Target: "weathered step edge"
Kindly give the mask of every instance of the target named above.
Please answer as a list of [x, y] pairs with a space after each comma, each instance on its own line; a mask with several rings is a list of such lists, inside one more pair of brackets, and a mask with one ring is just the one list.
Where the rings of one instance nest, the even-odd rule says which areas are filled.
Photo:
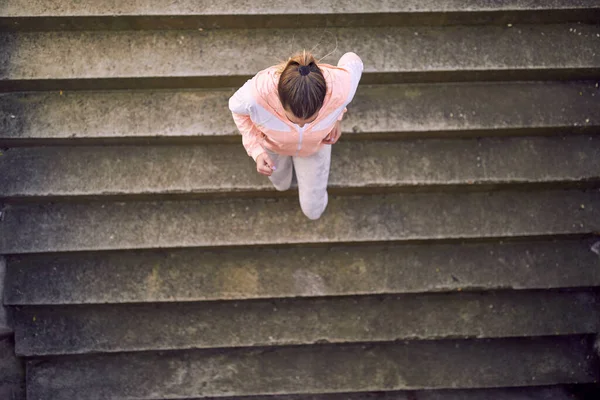
[[[466, 243], [409, 245], [405, 244], [271, 248], [185, 249], [52, 254], [10, 256], [7, 260], [7, 288], [4, 299], [5, 305], [38, 305], [175, 302], [360, 295], [470, 291], [574, 288], [600, 285], [599, 256], [591, 250], [599, 238], [590, 240]], [[106, 275], [115, 278], [106, 281]]]
[[396, 13], [429, 14], [442, 12], [450, 14], [459, 13], [501, 12], [506, 11], [545, 13], [552, 10], [582, 10], [587, 11], [600, 8], [596, 0], [552, 0], [542, 3], [514, 0], [501, 3], [484, 0], [470, 0], [468, 4], [460, 4], [453, 0], [441, 0], [431, 3], [414, 0], [408, 0], [398, 3], [384, 3], [376, 4], [349, 2], [345, 4], [334, 4], [320, 0], [305, 0], [292, 10], [285, 4], [280, 4], [265, 0], [257, 0], [251, 3], [240, 3], [234, 0], [204, 1], [201, 5], [195, 1], [185, 0], [172, 3], [155, 4], [147, 3], [115, 3], [108, 0], [55, 1], [52, 7], [45, 7], [27, 0], [5, 0], [2, 12], [4, 17], [50, 17], [71, 16], [75, 17], [94, 16], [167, 16], [226, 15], [230, 16], [279, 15], [304, 15], [308, 14], [323, 15], [334, 13], [339, 14]]
[[[546, 187], [600, 187], [600, 136], [573, 136], [569, 137], [541, 137], [525, 138], [397, 141], [389, 142], [341, 142], [333, 150], [329, 190], [330, 194], [346, 194], [407, 191], [476, 190], [513, 186], [528, 189]], [[240, 145], [204, 145], [200, 146], [75, 147], [19, 148], [7, 150], [0, 158], [0, 199], [14, 204], [23, 201], [47, 201], [55, 199], [151, 199], [174, 197], [181, 198], [191, 197], [273, 195], [275, 190], [267, 179], [256, 173], [254, 163], [245, 153]]]
[[42, 205], [7, 206], [4, 211], [4, 219], [0, 224], [0, 253], [7, 254], [46, 252], [183, 247], [282, 245], [320, 243], [440, 240], [457, 240], [574, 235], [587, 235], [600, 231], [600, 190], [583, 191], [570, 190], [566, 191], [501, 191], [485, 193], [422, 193], [358, 196], [330, 196], [328, 210], [319, 221], [311, 221], [302, 212], [297, 200], [292, 198], [207, 200], [159, 202], [91, 203], [62, 203]]
[[321, 345], [259, 349], [205, 350], [197, 351], [127, 353], [92, 356], [68, 356], [28, 362], [27, 381], [29, 400], [71, 400], [79, 396], [90, 400], [124, 397], [159, 399], [167, 398], [182, 399], [193, 397], [384, 391], [429, 389], [506, 387], [582, 383], [592, 383], [598, 379], [598, 361], [591, 356], [593, 338], [589, 336], [555, 337], [481, 340], [452, 340], [356, 345]]
[[[315, 36], [313, 30], [221, 30], [208, 32], [190, 31], [94, 32], [62, 33], [8, 33], [3, 36], [6, 51], [3, 55], [6, 67], [0, 76], [0, 90], [49, 90], [184, 87], [239, 87], [250, 76], [290, 54], [274, 55], [273, 48], [313, 48], [315, 44], [306, 38]], [[594, 44], [600, 43], [600, 29], [594, 25], [561, 24], [557, 25], [524, 25], [518, 28], [497, 27], [403, 28], [333, 28], [340, 48], [330, 57], [339, 57], [343, 51], [352, 50], [361, 56], [366, 66], [361, 83], [368, 84], [461, 81], [596, 79], [600, 74], [600, 53], [596, 53]], [[64, 52], [79, 61], [64, 69]], [[528, 54], [527, 58], [520, 57], [513, 49], [521, 47]], [[243, 63], [232, 62], [232, 57], [247, 61]], [[88, 53], [88, 48], [103, 49]], [[116, 61], [107, 65], [106, 58]], [[384, 53], [392, 56], [381, 58]]]
[[32, 356], [195, 349], [307, 345], [322, 343], [370, 343], [409, 340], [435, 340], [453, 338], [496, 338], [593, 334], [600, 332], [600, 293], [596, 290], [578, 290], [569, 292], [543, 291], [431, 294], [343, 297], [324, 299], [264, 300], [256, 301], [153, 304], [140, 305], [50, 306], [21, 306], [15, 314], [15, 331], [18, 356]]
[[[146, 77], [126, 78], [88, 78], [66, 79], [28, 79], [0, 80], [0, 92], [10, 92], [60, 91], [67, 90], [73, 91], [86, 90], [133, 90], [150, 89], [154, 90], [169, 89], [216, 89], [226, 87], [241, 87], [253, 75], [231, 75], [227, 76], [212, 76], [164, 77], [150, 78]], [[364, 73], [360, 83], [367, 85], [384, 85], [404, 83], [436, 83], [459, 82], [490, 82], [513, 81], [556, 81], [593, 80], [600, 76], [600, 66], [596, 67], [572, 68], [541, 68], [506, 70], [466, 70], [462, 71], [442, 70], [422, 72]]]
[[271, 395], [231, 397], [208, 397], [189, 399], [185, 400], [480, 400], [484, 399], [495, 400], [574, 400], [573, 393], [578, 393], [587, 389], [591, 391], [591, 385], [579, 385], [562, 385], [527, 387], [472, 389], [415, 390], [384, 392], [350, 393], [287, 395]]
[[543, 9], [533, 8], [513, 9], [507, 8], [471, 10], [406, 10], [376, 10], [372, 13], [365, 10], [350, 10], [344, 13], [322, 11], [311, 9], [304, 13], [297, 9], [292, 13], [287, 9], [276, 12], [267, 10], [263, 13], [249, 14], [244, 15], [242, 10], [231, 14], [221, 13], [207, 14], [199, 12], [195, 14], [170, 14], [166, 12], [162, 14], [115, 15], [114, 11], [109, 15], [59, 15], [0, 15], [0, 31], [54, 31], [77, 30], [147, 30], [230, 29], [243, 28], [247, 29], [268, 28], [344, 27], [379, 26], [424, 26], [547, 23], [574, 22], [593, 23], [600, 20], [600, 7], [591, 3], [587, 8], [551, 8]]
[[[442, 84], [411, 84], [376, 86], [360, 85], [342, 124], [344, 134], [341, 140], [441, 137], [573, 134], [585, 132], [600, 133], [600, 92], [597, 81], [578, 82], [521, 82]], [[104, 144], [199, 143], [234, 142], [239, 144], [241, 140], [228, 108], [228, 100], [234, 91], [230, 89], [216, 90], [190, 90], [160, 91], [117, 91], [81, 92], [59, 91], [51, 93], [35, 92], [8, 93], [0, 94], [0, 123], [4, 128], [0, 133], [0, 146], [10, 147], [22, 145], [36, 146], [58, 144], [77, 145], [95, 143]]]

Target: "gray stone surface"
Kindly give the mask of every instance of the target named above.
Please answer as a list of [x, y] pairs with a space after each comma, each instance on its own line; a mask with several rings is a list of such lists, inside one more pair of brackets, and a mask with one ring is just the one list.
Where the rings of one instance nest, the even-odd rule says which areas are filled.
[[[429, 85], [423, 84], [387, 85], [382, 87], [361, 85], [343, 121], [344, 140], [350, 138], [372, 138], [384, 135], [391, 138], [411, 136], [483, 136], [488, 135], [568, 133], [588, 129], [596, 133], [600, 124], [600, 93], [595, 82], [520, 82], [482, 83], [469, 83]], [[103, 91], [95, 92], [5, 93], [0, 95], [0, 144], [12, 145], [27, 142], [32, 144], [92, 141], [144, 142], [150, 139], [197, 141], [231, 140], [240, 143], [240, 138], [228, 108], [228, 100], [234, 90], [180, 90], [176, 91]]]
[[[408, 400], [503, 400], [576, 400], [565, 388], [558, 386], [554, 387], [540, 387], [518, 388], [496, 389], [489, 389], [465, 391], [456, 390], [436, 391], [424, 391], [415, 393], [416, 397]], [[379, 400], [393, 400], [393, 397], [388, 399], [385, 397]]]
[[0, 224], [0, 254], [42, 252], [177, 247], [313, 243], [366, 242], [405, 240], [458, 239], [561, 235], [581, 235], [600, 231], [600, 192], [596, 190], [585, 191], [571, 190], [567, 191], [505, 191], [486, 193], [423, 193], [359, 196], [330, 196], [328, 209], [319, 221], [311, 221], [304, 216], [295, 198], [206, 200], [184, 201], [25, 205], [6, 207], [4, 220]]
[[0, 339], [4, 338], [4, 337], [13, 333], [11, 326], [9, 325], [8, 314], [7, 310], [4, 306], [4, 296], [6, 289], [6, 262], [5, 258], [0, 256]]
[[496, 293], [469, 293], [369, 296], [316, 299], [274, 300], [230, 302], [177, 303], [158, 305], [111, 305], [56, 307], [22, 307], [15, 317], [15, 333], [17, 344], [17, 354], [21, 356], [37, 356], [115, 352], [293, 345], [323, 343], [384, 342], [402, 340], [435, 340], [445, 338], [483, 338], [545, 336], [575, 334], [592, 334], [600, 331], [600, 296], [592, 291], [561, 292], [543, 291], [507, 291]]
[[25, 0], [5, 0], [0, 7], [0, 30], [19, 30], [162, 29], [233, 28], [272, 27], [289, 28], [335, 26], [394, 25], [399, 26], [418, 25], [475, 24], [503, 23], [585, 21], [596, 22], [600, 7], [595, 0], [558, 0], [538, 2], [520, 0], [496, 2], [481, 0], [459, 1], [455, 0], [435, 1], [422, 1], [414, 0], [398, 2], [364, 1], [328, 1], [316, 0], [297, 2], [290, 6], [289, 2], [257, 1], [178, 1], [159, 4], [140, 1], [121, 2], [107, 1], [55, 1], [51, 3]]
[[7, 275], [8, 289], [4, 300], [9, 305], [165, 302], [346, 295], [511, 289], [543, 289], [600, 286], [599, 256], [590, 250], [595, 241], [563, 241], [456, 244], [391, 245], [239, 249], [176, 249], [165, 251], [106, 252], [15, 256], [9, 258]]
[[[62, 356], [29, 360], [29, 399], [173, 399], [286, 394], [365, 398], [364, 391], [413, 400], [490, 398], [491, 392], [429, 390], [596, 383], [600, 372], [592, 347], [598, 328], [599, 256], [590, 250], [600, 229], [598, 179], [598, 149], [594, 135], [599, 132], [600, 25], [570, 22], [598, 22], [600, 6], [597, 2], [472, 1], [346, 2], [305, 1], [293, 13], [285, 3], [174, 1], [158, 6], [140, 2], [22, 2], [7, 0], [0, 5], [0, 30], [24, 31], [0, 34], [0, 91], [53, 91], [0, 95], [0, 148], [18, 146], [2, 155], [0, 187], [17, 202], [36, 195], [50, 202], [70, 196], [122, 195], [136, 202], [109, 202], [8, 205], [0, 222], [0, 253], [8, 253], [8, 302], [14, 302], [21, 354]], [[258, 70], [287, 57], [289, 51], [316, 46], [320, 56], [332, 50], [337, 39], [339, 46], [326, 61], [334, 62], [345, 50], [357, 51], [366, 63], [363, 85], [343, 126], [349, 142], [338, 145], [330, 208], [321, 221], [307, 222], [293, 197], [164, 201], [158, 195], [268, 191], [266, 181], [257, 179], [243, 151], [225, 104], [232, 89], [72, 93], [70, 89], [236, 87]], [[12, 343], [0, 343], [0, 399], [22, 381]], [[537, 138], [387, 142], [358, 141], [423, 136], [547, 136]], [[495, 190], [497, 184], [528, 184], [504, 186], [502, 191], [380, 194], [386, 190], [467, 186]], [[555, 392], [515, 392], [492, 392], [499, 399], [553, 399]], [[483, 83], [426, 85], [410, 82], [509, 81], [568, 80], [572, 83]], [[118, 143], [136, 146], [106, 148], [81, 146]], [[40, 148], [45, 144], [72, 144], [80, 147]], [[366, 173], [358, 170], [355, 161], [371, 165]], [[193, 164], [200, 159], [211, 163], [201, 170]], [[360, 196], [338, 196], [360, 188]], [[152, 202], [141, 202], [140, 195], [151, 195]], [[403, 85], [366, 87], [370, 83]]]
[[443, 12], [453, 12], [519, 10], [578, 9], [595, 9], [600, 8], [596, 0], [548, 0], [541, 3], [529, 0], [504, 0], [500, 2], [491, 2], [487, 0], [405, 0], [401, 2], [392, 2], [339, 0], [335, 1], [310, 0], [297, 3], [295, 9], [290, 9], [290, 4], [286, 2], [275, 2], [267, 0], [247, 1], [225, 0], [211, 0], [207, 1], [181, 0], [165, 3], [149, 3], [143, 0], [133, 0], [125, 3], [108, 0], [87, 0], [74, 2], [66, 0], [53, 1], [51, 5], [42, 1], [20, 0], [5, 0], [0, 10], [0, 16], [92, 16], [105, 15], [109, 16], [126, 15], [194, 15], [198, 14], [219, 15], [262, 14], [266, 15], [299, 14], [332, 14], [408, 12], [412, 13]]
[[597, 362], [588, 357], [591, 346], [591, 338], [576, 336], [548, 338], [418, 342], [357, 345], [328, 345], [324, 346], [175, 352], [126, 353], [85, 357], [68, 357], [29, 362], [27, 372], [28, 400], [69, 400], [80, 397], [92, 400], [110, 398], [143, 398], [152, 399], [271, 394], [348, 392], [414, 389], [470, 388], [541, 385], [591, 382], [598, 378]]
[[365, 393], [325, 394], [287, 395], [230, 397], [218, 397], [204, 398], [201, 400], [577, 400], [564, 386], [557, 386], [547, 387], [533, 387], [511, 388], [495, 389], [497, 388], [462, 390], [438, 390], [387, 392]]
[[[1, 35], [0, 47], [6, 50], [0, 54], [0, 89], [8, 90], [31, 89], [61, 89], [95, 87], [128, 87], [199, 86], [203, 87], [236, 86], [258, 71], [288, 57], [291, 49], [313, 48], [318, 37], [313, 29], [273, 30], [251, 30], [127, 31], [20, 33]], [[345, 51], [353, 51], [360, 55], [365, 65], [363, 84], [425, 81], [523, 79], [554, 79], [597, 78], [600, 70], [600, 26], [578, 24], [456, 27], [442, 28], [397, 28], [331, 28], [331, 39], [316, 49], [319, 57], [331, 52], [337, 39], [337, 50], [325, 61], [334, 63]], [[140, 81], [131, 78], [145, 78]]]
[[25, 400], [25, 370], [23, 361], [15, 356], [15, 345], [13, 336], [4, 336], [0, 335], [0, 398], [3, 400]]
[[[334, 147], [329, 187], [334, 194], [339, 190], [345, 193], [360, 191], [450, 188], [464, 184], [467, 190], [487, 185], [516, 184], [541, 184], [557, 186], [577, 184], [600, 185], [600, 136], [572, 136], [564, 137], [457, 139], [433, 139], [410, 141], [342, 142]], [[276, 192], [269, 180], [257, 173], [254, 162], [247, 156], [241, 144], [221, 145], [212, 144], [189, 146], [126, 146], [14, 148], [4, 152], [0, 159], [0, 198], [42, 198], [82, 196], [147, 196], [155, 200], [155, 195], [191, 196], [225, 194], [232, 196], [247, 194]]]

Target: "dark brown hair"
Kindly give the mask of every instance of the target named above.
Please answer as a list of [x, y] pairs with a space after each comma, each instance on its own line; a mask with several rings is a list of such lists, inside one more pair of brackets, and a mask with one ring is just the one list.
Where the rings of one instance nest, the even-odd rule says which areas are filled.
[[327, 88], [324, 76], [315, 59], [311, 53], [306, 51], [293, 55], [286, 63], [282, 64], [281, 73], [278, 85], [278, 92], [280, 100], [284, 108], [290, 111], [298, 118], [307, 119], [317, 113], [322, 106], [325, 98]]

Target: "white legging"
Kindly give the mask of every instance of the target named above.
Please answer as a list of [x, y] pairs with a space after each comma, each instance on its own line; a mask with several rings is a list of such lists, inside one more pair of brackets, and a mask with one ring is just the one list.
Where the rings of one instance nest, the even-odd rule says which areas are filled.
[[292, 181], [293, 171], [295, 170], [298, 185], [300, 206], [303, 212], [309, 219], [314, 220], [319, 219], [327, 206], [328, 200], [327, 187], [330, 168], [331, 152], [331, 145], [323, 145], [321, 149], [316, 153], [307, 157], [291, 156], [286, 156], [267, 151], [276, 168], [276, 169], [269, 178], [277, 190], [282, 191], [288, 190]]

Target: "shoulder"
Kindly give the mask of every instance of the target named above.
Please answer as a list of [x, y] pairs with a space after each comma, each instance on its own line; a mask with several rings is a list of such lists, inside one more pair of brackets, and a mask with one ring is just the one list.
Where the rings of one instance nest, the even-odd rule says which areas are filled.
[[275, 66], [273, 66], [260, 71], [257, 73], [253, 79], [255, 79], [257, 92], [261, 94], [266, 93], [264, 94], [270, 93], [274, 90], [276, 90], [279, 79], [279, 69]]
[[352, 52], [348, 52], [341, 57], [334, 71], [333, 76], [337, 79], [333, 82], [335, 93], [343, 98], [346, 105], [352, 100], [355, 94], [363, 72], [363, 63], [359, 56]]
[[338, 67], [343, 68], [348, 70], [352, 73], [357, 72], [362, 73], [363, 67], [363, 63], [360, 57], [355, 53], [351, 52], [347, 52], [342, 56], [338, 62]]
[[364, 66], [362, 61], [358, 55], [352, 52], [348, 52], [343, 55], [340, 59], [337, 66], [340, 69], [346, 71], [349, 77], [349, 91], [355, 90], [362, 76]]
[[229, 100], [229, 107], [231, 111], [235, 113], [246, 114], [250, 113], [257, 105], [268, 99], [271, 95], [277, 91], [277, 67], [270, 67], [257, 73], [254, 77], [250, 79], [239, 89], [235, 93]]
[[360, 78], [360, 73], [356, 73], [350, 68], [324, 64], [320, 66], [324, 74], [328, 88], [328, 92], [331, 92], [330, 101], [337, 103], [345, 103], [349, 96], [355, 92]]

